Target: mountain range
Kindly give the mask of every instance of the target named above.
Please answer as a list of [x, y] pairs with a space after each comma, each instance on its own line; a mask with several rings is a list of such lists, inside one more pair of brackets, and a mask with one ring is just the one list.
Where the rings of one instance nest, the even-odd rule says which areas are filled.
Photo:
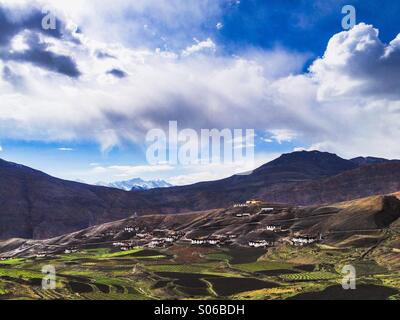
[[[397, 230], [400, 225], [400, 193], [395, 194], [372, 196], [355, 200], [320, 206], [308, 206], [300, 207], [270, 204], [275, 209], [269, 214], [259, 214], [259, 207], [255, 206], [245, 208], [233, 207], [172, 215], [149, 215], [124, 219], [94, 226], [86, 229], [45, 240], [28, 240], [16, 239], [0, 242], [0, 255], [24, 257], [32, 257], [41, 252], [48, 254], [62, 254], [66, 248], [76, 248], [87, 247], [94, 244], [101, 244], [107, 247], [110, 243], [130, 240], [143, 246], [148, 245], [157, 236], [166, 237], [172, 233], [181, 235], [180, 240], [181, 244], [190, 243], [190, 239], [212, 238], [216, 239], [230, 235], [236, 235], [230, 243], [246, 247], [250, 241], [256, 241], [262, 239], [273, 242], [283, 241], [294, 233], [316, 237], [322, 235], [325, 244], [333, 245], [338, 248], [363, 247], [367, 248], [378, 244], [388, 236], [383, 229]], [[280, 232], [273, 232], [265, 227], [274, 226], [279, 228]], [[248, 217], [238, 216], [245, 211], [249, 213]], [[399, 233], [394, 233], [397, 238]]]
[[159, 188], [165, 188], [173, 186], [167, 182], [163, 180], [154, 180], [146, 181], [140, 178], [134, 178], [129, 180], [110, 182], [112, 183], [100, 182], [96, 183], [96, 185], [119, 189], [127, 191], [138, 190], [147, 190]]
[[343, 159], [334, 154], [316, 151], [302, 151], [283, 155], [253, 171], [250, 175], [235, 175], [225, 179], [184, 186], [143, 190], [126, 191], [102, 186], [95, 186], [59, 179], [28, 167], [0, 160], [0, 239], [19, 238], [44, 239], [87, 228], [99, 224], [126, 218], [133, 215], [156, 214], [171, 214], [228, 207], [235, 203], [246, 201], [250, 198], [260, 198], [266, 201], [300, 205], [313, 205], [343, 201], [379, 194], [389, 194], [400, 190], [400, 161], [381, 159], [377, 161], [372, 158], [358, 158], [350, 160]]

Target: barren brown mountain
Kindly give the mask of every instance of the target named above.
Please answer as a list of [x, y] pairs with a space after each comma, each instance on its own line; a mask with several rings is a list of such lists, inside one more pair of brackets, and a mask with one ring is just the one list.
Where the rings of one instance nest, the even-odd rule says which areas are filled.
[[400, 162], [383, 160], [378, 164], [364, 164], [360, 165], [360, 161], [345, 160], [333, 154], [314, 151], [312, 152], [297, 152], [283, 155], [279, 158], [255, 170], [252, 174], [245, 176], [235, 176], [225, 179], [186, 186], [152, 190], [127, 192], [116, 189], [94, 186], [58, 179], [27, 167], [0, 160], [0, 239], [16, 237], [40, 239], [51, 237], [86, 228], [97, 224], [128, 217], [134, 214], [168, 214], [228, 207], [234, 203], [254, 197], [260, 197], [269, 201], [306, 205], [336, 202], [376, 194], [392, 193], [400, 190]]

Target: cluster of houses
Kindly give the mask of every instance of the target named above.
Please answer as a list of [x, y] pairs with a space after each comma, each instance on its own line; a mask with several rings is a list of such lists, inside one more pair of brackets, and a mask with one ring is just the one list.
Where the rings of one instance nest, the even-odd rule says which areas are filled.
[[137, 227], [125, 227], [124, 230], [124, 232], [131, 233], [138, 232], [139, 230], [139, 228]]
[[78, 249], [75, 247], [71, 247], [73, 248], [68, 248], [64, 250], [65, 255], [66, 254], [70, 254], [78, 252]]
[[134, 249], [137, 245], [135, 242], [131, 241], [126, 241], [128, 242], [115, 242], [112, 244], [114, 247], [118, 247], [121, 251], [126, 251]]
[[34, 256], [37, 258], [42, 258], [47, 257], [47, 252], [39, 252]]
[[156, 229], [151, 232], [146, 232], [141, 230], [137, 227], [127, 227], [123, 230], [126, 232], [136, 232], [140, 231], [139, 233], [135, 233], [135, 240], [114, 242], [113, 245], [115, 247], [119, 247], [123, 251], [129, 250], [139, 245], [142, 246], [147, 246], [152, 248], [161, 247], [166, 247], [172, 244], [177, 241], [184, 236], [185, 233], [166, 230], [158, 230]]
[[245, 203], [237, 203], [239, 204], [234, 204], [233, 207], [234, 208], [248, 207], [249, 206]]
[[[236, 217], [249, 217], [255, 215], [264, 215], [269, 214], [275, 211], [277, 209], [273, 207], [263, 207], [256, 213], [252, 212], [254, 213], [246, 212], [236, 213]], [[242, 203], [234, 204], [233, 208], [251, 207], [258, 206], [262, 206], [263, 202], [264, 201], [253, 199], [251, 200], [246, 201], [246, 203]]]
[[252, 200], [249, 200], [244, 203], [238, 203], [233, 205], [234, 208], [243, 207], [255, 206], [260, 205], [264, 202], [263, 201], [255, 199], [250, 199]]
[[153, 238], [149, 244], [147, 245], [152, 248], [161, 247], [166, 247], [172, 244], [180, 238], [180, 236], [175, 235], [172, 235], [161, 238]]
[[238, 238], [238, 234], [236, 234], [232, 232], [226, 232], [228, 233], [220, 234], [215, 234], [207, 236], [203, 236], [194, 238], [186, 238], [185, 240], [190, 241], [188, 242], [192, 245], [213, 246], [228, 245], [234, 243], [235, 239]]
[[321, 235], [318, 239], [318, 237], [308, 236], [296, 236], [290, 239], [291, 243], [295, 246], [302, 246], [312, 244], [316, 242], [322, 238]]
[[265, 230], [269, 231], [276, 232], [282, 231], [282, 227], [281, 226], [271, 225], [267, 225], [265, 228]]
[[249, 247], [259, 248], [261, 247], [265, 248], [266, 247], [270, 247], [275, 245], [275, 242], [271, 241], [263, 240], [256, 240], [254, 241], [249, 241], [248, 244]]
[[99, 237], [101, 238], [106, 237], [113, 237], [117, 235], [122, 232], [124, 233], [135, 234], [142, 232], [145, 232], [145, 229], [141, 230], [139, 227], [135, 226], [127, 226], [123, 228], [118, 230], [117, 229], [113, 230], [109, 230], [102, 233], [101, 233]]
[[208, 245], [215, 246], [220, 244], [222, 240], [210, 238], [205, 238], [203, 239], [191, 239], [191, 244], [194, 245]]
[[238, 213], [237, 212], [236, 217], [249, 217], [252, 215], [249, 213]]

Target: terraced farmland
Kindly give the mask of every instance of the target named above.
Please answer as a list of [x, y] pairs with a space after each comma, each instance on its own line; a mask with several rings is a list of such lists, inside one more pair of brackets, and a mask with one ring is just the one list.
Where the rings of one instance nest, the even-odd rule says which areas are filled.
[[281, 275], [280, 277], [285, 280], [290, 281], [310, 281], [325, 280], [329, 280], [336, 279], [340, 277], [340, 275], [334, 273], [328, 272], [320, 272], [316, 271], [318, 272], [309, 272], [297, 273]]
[[[333, 270], [350, 261], [340, 253], [334, 256], [323, 251], [317, 252], [305, 249], [301, 261], [310, 261], [317, 256], [320, 261], [313, 264], [296, 261], [277, 260], [276, 255], [268, 255], [264, 249], [246, 252], [246, 248], [216, 248], [205, 251], [204, 248], [175, 246], [165, 249], [153, 249], [135, 248], [129, 251], [120, 251], [110, 248], [83, 249], [76, 253], [54, 255], [42, 258], [33, 258], [4, 260], [0, 268], [0, 299], [164, 299], [215, 299], [219, 298], [242, 299], [280, 299], [324, 296], [328, 293], [333, 292], [338, 295], [337, 288], [324, 290], [340, 284], [341, 274]], [[386, 268], [381, 266], [373, 259], [353, 261], [355, 265], [361, 265], [363, 272], [358, 280], [361, 285], [373, 284], [380, 288], [378, 297], [396, 297], [399, 293], [397, 288], [400, 284], [400, 273], [388, 272]], [[56, 290], [42, 290], [42, 266], [51, 265], [56, 269]], [[302, 292], [309, 295], [301, 296]]]

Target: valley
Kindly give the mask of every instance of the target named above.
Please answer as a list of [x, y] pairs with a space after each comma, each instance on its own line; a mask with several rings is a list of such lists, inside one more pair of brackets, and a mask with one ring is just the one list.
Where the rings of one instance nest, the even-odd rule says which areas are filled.
[[[256, 299], [400, 299], [400, 201], [397, 193], [384, 196], [375, 196], [322, 206], [298, 206], [260, 202], [253, 200], [226, 208], [172, 215], [159, 215], [137, 216], [96, 226], [76, 232], [47, 240], [10, 239], [0, 243], [0, 299]], [[357, 290], [343, 290], [341, 285], [343, 277], [342, 268], [346, 265], [353, 265], [357, 272]], [[47, 265], [55, 266], [56, 274], [56, 290], [42, 290], [42, 268]]]
[[376, 195], [400, 191], [400, 162], [396, 160], [361, 158], [347, 160], [331, 153], [315, 151], [302, 151], [286, 154], [256, 169], [249, 175], [236, 175], [220, 180], [197, 183], [192, 185], [180, 186], [139, 191], [126, 191], [107, 187], [91, 185], [59, 179], [25, 166], [0, 160], [0, 239], [20, 238], [35, 239], [46, 239], [66, 234], [104, 223], [127, 218], [133, 215], [142, 215], [161, 214], [172, 215], [190, 212], [200, 212], [217, 208], [227, 208], [252, 198], [259, 198], [275, 203], [282, 203], [297, 206], [321, 205]]

